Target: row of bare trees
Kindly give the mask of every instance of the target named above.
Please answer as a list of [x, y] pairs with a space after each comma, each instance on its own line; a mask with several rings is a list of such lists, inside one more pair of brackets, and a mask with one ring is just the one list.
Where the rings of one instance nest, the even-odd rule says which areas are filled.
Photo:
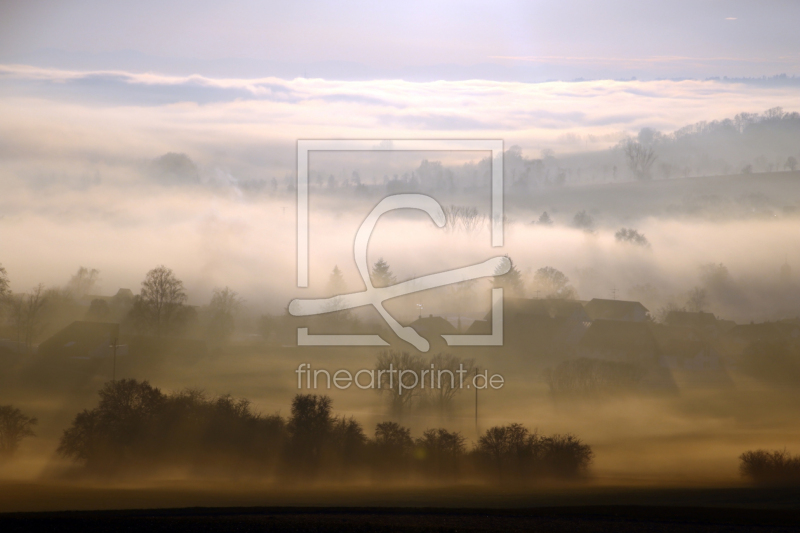
[[62, 437], [58, 451], [96, 473], [113, 474], [148, 473], [161, 468], [180, 468], [195, 474], [249, 475], [285, 479], [372, 479], [378, 481], [395, 481], [413, 478], [452, 482], [464, 478], [492, 480], [515, 477], [522, 482], [534, 481], [544, 476], [579, 477], [585, 474], [592, 458], [591, 448], [570, 435], [543, 437], [517, 424], [489, 429], [470, 451], [462, 434], [443, 428], [430, 428], [414, 439], [410, 429], [395, 422], [387, 421], [376, 424], [373, 438], [368, 437], [360, 423], [354, 418], [334, 415], [331, 398], [324, 396], [299, 394], [293, 398], [289, 419], [276, 415], [265, 416], [255, 413], [247, 400], [237, 400], [227, 396], [209, 399], [202, 392], [190, 390], [167, 395], [146, 382], [122, 380], [107, 384], [100, 392], [100, 402], [96, 408], [79, 413]]

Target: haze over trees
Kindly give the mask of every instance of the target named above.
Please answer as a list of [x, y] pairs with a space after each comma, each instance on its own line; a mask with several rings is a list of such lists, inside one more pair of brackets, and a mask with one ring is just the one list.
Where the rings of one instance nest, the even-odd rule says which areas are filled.
[[627, 243], [646, 248], [650, 248], [650, 243], [643, 234], [639, 233], [637, 230], [630, 228], [622, 228], [615, 233], [616, 242]]
[[568, 277], [560, 271], [552, 267], [547, 266], [537, 269], [533, 277], [532, 286], [532, 290], [537, 298], [570, 299], [577, 299], [577, 290], [571, 285]]
[[371, 278], [375, 288], [387, 287], [396, 283], [396, 277], [392, 272], [388, 263], [382, 258], [380, 258], [373, 266], [371, 273]]
[[210, 319], [208, 334], [210, 338], [223, 344], [229, 341], [235, 330], [235, 319], [237, 314], [242, 306], [243, 300], [237, 292], [227, 287], [214, 289], [209, 306]]
[[35, 436], [32, 428], [38, 423], [37, 419], [26, 415], [18, 408], [11, 405], [0, 405], [0, 463], [10, 460], [17, 451], [20, 443], [25, 437]]
[[187, 298], [182, 281], [177, 278], [171, 269], [161, 265], [149, 271], [144, 279], [140, 293], [135, 299], [132, 313], [136, 322], [142, 329], [153, 332], [157, 336], [161, 336], [173, 330], [182, 316], [182, 307]]
[[504, 296], [515, 297], [523, 297], [525, 289], [521, 273], [518, 268], [510, 258], [508, 258], [511, 264], [510, 268], [507, 273], [501, 274], [503, 267], [498, 266], [492, 279], [492, 288], [504, 288]]

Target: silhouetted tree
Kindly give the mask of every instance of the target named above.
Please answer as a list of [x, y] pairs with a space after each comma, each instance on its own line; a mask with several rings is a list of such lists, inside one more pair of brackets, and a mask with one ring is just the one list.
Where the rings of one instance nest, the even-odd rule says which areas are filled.
[[24, 343], [26, 351], [30, 351], [42, 332], [43, 326], [43, 310], [47, 302], [47, 295], [43, 284], [39, 284], [27, 293], [16, 295], [9, 298], [10, 317], [15, 331], [17, 343]]
[[183, 282], [176, 277], [171, 269], [161, 265], [149, 271], [142, 283], [142, 288], [140, 294], [135, 300], [131, 312], [140, 326], [153, 331], [158, 337], [165, 333], [175, 326], [176, 319], [180, 316], [180, 309], [187, 298], [183, 286]]
[[687, 310], [691, 312], [698, 312], [703, 311], [706, 306], [707, 300], [707, 291], [700, 287], [696, 287], [689, 291], [686, 306]]
[[785, 170], [787, 167], [790, 171], [794, 172], [796, 169], [798, 165], [798, 163], [797, 159], [793, 156], [789, 156], [784, 166]]
[[336, 420], [331, 411], [332, 401], [328, 396], [309, 395], [298, 394], [293, 399], [291, 409], [291, 417], [287, 426], [290, 436], [288, 452], [292, 464], [300, 474], [313, 475], [317, 473], [321, 463], [323, 451], [329, 444], [334, 424]]
[[[439, 353], [430, 357], [429, 366], [434, 369], [426, 377], [422, 390], [427, 392], [426, 396], [429, 404], [442, 415], [448, 414], [452, 410], [454, 397], [461, 389], [458, 371], [463, 369], [462, 375], [470, 375], [474, 368], [474, 361], [470, 359], [463, 359], [448, 353]], [[430, 386], [431, 381], [432, 376], [434, 387]]]
[[285, 443], [284, 421], [278, 416], [263, 416], [253, 413], [247, 400], [235, 400], [228, 395], [208, 400], [201, 391], [187, 390], [167, 396], [146, 382], [120, 380], [105, 385], [100, 392], [100, 403], [96, 408], [79, 413], [62, 436], [58, 450], [60, 454], [80, 462], [93, 471], [118, 472], [136, 472], [165, 466], [209, 470], [221, 469], [238, 473], [259, 472], [276, 467]]
[[383, 422], [376, 425], [375, 438], [372, 444], [375, 464], [380, 473], [392, 475], [407, 473], [407, 471], [412, 454], [414, 442], [410, 435], [410, 430], [394, 422]]
[[636, 230], [631, 228], [622, 228], [615, 233], [616, 242], [627, 243], [642, 247], [649, 248], [650, 244], [644, 235], [640, 233]]
[[99, 271], [95, 269], [88, 269], [87, 267], [81, 266], [76, 273], [72, 276], [67, 284], [66, 289], [75, 299], [79, 299], [90, 293], [96, 284], [99, 278]]
[[386, 287], [396, 283], [396, 278], [391, 271], [387, 261], [386, 263], [382, 257], [374, 264], [371, 274], [374, 287]]
[[340, 295], [345, 293], [347, 288], [341, 271], [338, 267], [338, 265], [336, 265], [330, 275], [327, 288], [328, 292], [332, 295]]
[[510, 258], [508, 258], [511, 263], [511, 267], [505, 274], [501, 274], [502, 270], [502, 266], [498, 266], [492, 279], [492, 284], [493, 288], [504, 288], [504, 296], [513, 296], [522, 297], [524, 294], [524, 284], [519, 270]]
[[18, 449], [20, 443], [25, 437], [36, 436], [31, 428], [37, 424], [37, 419], [27, 416], [19, 409], [11, 405], [0, 406], [0, 462], [8, 460], [13, 456]]
[[748, 478], [755, 483], [769, 485], [795, 485], [800, 484], [800, 456], [793, 456], [785, 450], [768, 451], [764, 449], [744, 452], [740, 457], [740, 472], [742, 476]]
[[580, 439], [571, 434], [561, 435], [556, 434], [549, 437], [544, 437], [541, 441], [541, 463], [546, 474], [552, 476], [564, 478], [573, 477], [584, 475], [593, 458], [593, 453], [590, 446], [582, 443]]
[[538, 225], [547, 226], [552, 226], [553, 224], [553, 220], [545, 210], [539, 218], [537, 222]]
[[338, 463], [340, 473], [339, 476], [346, 475], [350, 475], [354, 473], [354, 468], [362, 465], [365, 461], [365, 453], [366, 445], [368, 440], [360, 423], [352, 417], [348, 418], [342, 417], [336, 418], [332, 426], [330, 442], [332, 451], [335, 456], [333, 459]]
[[[392, 415], [402, 418], [406, 411], [418, 398], [421, 391], [419, 381], [420, 374], [425, 365], [421, 357], [405, 352], [391, 351], [379, 352], [375, 367], [380, 383], [379, 393], [388, 396], [389, 408]], [[402, 375], [402, 371], [410, 371]]]
[[656, 159], [653, 147], [631, 140], [629, 140], [624, 146], [623, 150], [626, 157], [626, 160], [629, 168], [637, 180], [642, 180], [651, 178], [650, 170]]
[[417, 439], [415, 444], [421, 458], [421, 464], [424, 475], [440, 480], [458, 477], [461, 460], [465, 452], [465, 438], [458, 432], [451, 432], [443, 428], [425, 430], [422, 437]]
[[235, 329], [235, 318], [243, 302], [236, 291], [232, 290], [226, 286], [224, 289], [214, 289], [209, 306], [210, 316], [210, 322], [208, 332], [209, 337], [220, 341], [224, 343], [228, 341], [232, 335]]
[[506, 426], [496, 426], [487, 430], [480, 436], [476, 449], [477, 453], [484, 455], [493, 465], [499, 480], [510, 476], [524, 479], [532, 476], [541, 452], [541, 440], [537, 433], [531, 434], [528, 429], [517, 423]]
[[533, 282], [533, 289], [546, 298], [563, 299], [573, 299], [577, 298], [577, 292], [570, 282], [569, 278], [560, 271], [552, 267], [547, 266], [538, 269], [534, 275]]

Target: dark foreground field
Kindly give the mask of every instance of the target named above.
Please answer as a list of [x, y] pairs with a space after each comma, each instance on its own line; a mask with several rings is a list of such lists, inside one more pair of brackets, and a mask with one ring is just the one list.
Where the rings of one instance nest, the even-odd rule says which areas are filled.
[[551, 532], [652, 531], [731, 532], [800, 530], [800, 489], [708, 488], [666, 488], [555, 487], [526, 490], [456, 487], [387, 489], [373, 488], [280, 490], [241, 486], [186, 487], [117, 487], [0, 483], [0, 532], [45, 530], [62, 532], [127, 531], [135, 532], [222, 531], [316, 531], [530, 531]]
[[490, 509], [327, 508], [203, 508], [125, 511], [63, 512], [0, 515], [0, 531], [49, 531], [89, 533], [97, 531], [148, 532], [207, 531], [238, 532], [263, 531], [312, 532], [432, 531], [451, 532], [492, 531], [515, 532], [531, 531], [544, 532], [640, 532], [682, 531], [699, 532], [799, 531], [800, 527], [800, 510], [732, 509], [692, 507], [614, 506], [587, 506], [583, 507], [553, 507], [529, 509]]

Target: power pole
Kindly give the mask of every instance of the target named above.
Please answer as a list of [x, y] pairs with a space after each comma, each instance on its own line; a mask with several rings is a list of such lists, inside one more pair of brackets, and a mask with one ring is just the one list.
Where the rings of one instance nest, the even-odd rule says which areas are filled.
[[117, 345], [118, 341], [115, 337], [113, 347], [113, 356], [112, 377], [112, 382], [115, 383], [116, 379], [115, 380], [116, 370], [116, 359]]
[[476, 379], [478, 374], [478, 368], [476, 365], [475, 370], [475, 377], [473, 380], [473, 385], [475, 388], [475, 427], [476, 435], [479, 435], [478, 424], [478, 388], [476, 383]]

